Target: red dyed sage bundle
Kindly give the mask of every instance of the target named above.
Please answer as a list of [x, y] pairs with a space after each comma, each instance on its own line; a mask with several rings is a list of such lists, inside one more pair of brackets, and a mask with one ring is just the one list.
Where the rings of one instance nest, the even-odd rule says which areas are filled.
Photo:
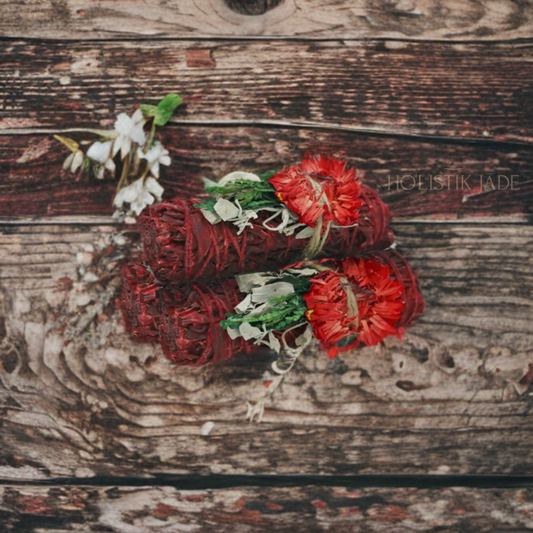
[[424, 309], [424, 302], [419, 290], [416, 276], [404, 258], [394, 250], [370, 253], [364, 257], [333, 261], [307, 262], [288, 267], [277, 274], [266, 273], [241, 276], [236, 279], [222, 279], [201, 283], [160, 286], [145, 266], [131, 263], [125, 267], [122, 305], [128, 329], [138, 338], [154, 338], [156, 328], [166, 356], [177, 364], [194, 366], [227, 359], [238, 352], [250, 352], [258, 347], [257, 341], [274, 349], [297, 347], [311, 338], [311, 332], [333, 356], [362, 342], [368, 345], [376, 344], [388, 335], [400, 335]]
[[[275, 270], [301, 259], [315, 238], [316, 242], [310, 257], [316, 252], [325, 257], [344, 257], [387, 248], [393, 241], [393, 234], [389, 227], [389, 210], [374, 190], [356, 180], [354, 169], [347, 169], [345, 163], [338, 160], [316, 157], [304, 159], [301, 164], [284, 170], [261, 182], [257, 176], [244, 173], [233, 173], [246, 176], [223, 185], [215, 185], [211, 204], [205, 204], [206, 200], [175, 200], [156, 204], [145, 210], [141, 219], [143, 248], [147, 262], [159, 280], [182, 282], [232, 276], [248, 272]], [[289, 234], [278, 229], [285, 224], [288, 228], [289, 222], [308, 229], [309, 238], [298, 238], [298, 233]], [[221, 221], [215, 210], [221, 206], [230, 209], [233, 223]], [[273, 230], [270, 221], [277, 211], [283, 222]], [[244, 191], [238, 198], [235, 187], [240, 185]], [[231, 194], [232, 203], [225, 198]], [[250, 208], [243, 207], [245, 200]], [[218, 221], [213, 223], [210, 216]]]

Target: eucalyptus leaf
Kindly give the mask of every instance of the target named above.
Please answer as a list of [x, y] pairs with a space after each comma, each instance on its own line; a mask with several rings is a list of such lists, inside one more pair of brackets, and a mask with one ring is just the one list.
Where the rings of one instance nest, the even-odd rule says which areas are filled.
[[286, 296], [295, 292], [294, 287], [291, 283], [283, 282], [276, 282], [259, 287], [253, 288], [251, 292], [252, 297], [252, 301], [256, 303], [262, 303], [267, 302], [272, 299], [277, 297]]

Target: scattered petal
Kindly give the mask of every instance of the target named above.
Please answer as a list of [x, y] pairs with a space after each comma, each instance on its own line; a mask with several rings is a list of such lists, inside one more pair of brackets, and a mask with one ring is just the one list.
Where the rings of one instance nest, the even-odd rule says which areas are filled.
[[212, 421], [208, 421], [202, 425], [200, 432], [202, 436], [208, 436], [211, 432], [215, 426], [215, 425]]

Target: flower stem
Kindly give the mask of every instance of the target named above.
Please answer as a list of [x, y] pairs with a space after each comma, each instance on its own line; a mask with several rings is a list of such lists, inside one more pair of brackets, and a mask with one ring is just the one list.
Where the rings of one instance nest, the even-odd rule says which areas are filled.
[[127, 182], [127, 178], [129, 170], [131, 158], [131, 152], [124, 160], [124, 162], [120, 179], [117, 186], [116, 191], [117, 192], [121, 189], [124, 183]]
[[156, 127], [155, 123], [153, 120], [152, 123], [149, 135], [144, 152], [145, 153], [151, 148], [155, 137]]
[[114, 139], [118, 136], [118, 132], [114, 130], [105, 130], [89, 128], [68, 128], [60, 131], [60, 133], [89, 133], [100, 136], [104, 138], [109, 140]]

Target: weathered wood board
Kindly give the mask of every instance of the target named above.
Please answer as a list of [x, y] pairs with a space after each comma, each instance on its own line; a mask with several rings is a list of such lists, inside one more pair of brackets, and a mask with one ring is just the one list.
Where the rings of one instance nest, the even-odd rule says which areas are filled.
[[[307, 152], [328, 153], [345, 158], [356, 167], [362, 180], [379, 191], [395, 218], [411, 219], [462, 219], [466, 217], [507, 216], [526, 221], [531, 216], [533, 203], [533, 149], [515, 146], [467, 144], [459, 145], [453, 142], [436, 142], [369, 136], [347, 132], [284, 128], [172, 126], [162, 132], [161, 138], [170, 151], [173, 163], [161, 176], [168, 199], [175, 194], [193, 196], [204, 190], [201, 177], [215, 179], [235, 170], [259, 171], [294, 164]], [[112, 214], [111, 200], [117, 182], [111, 179], [99, 181], [86, 176], [80, 179], [62, 170], [62, 164], [67, 155], [65, 149], [49, 135], [0, 136], [0, 220], [24, 217]]]
[[474, 531], [478, 533], [523, 533], [533, 530], [533, 498], [530, 490], [481, 490], [457, 488], [444, 490], [380, 489], [348, 490], [342, 487], [314, 487], [279, 489], [244, 489], [196, 491], [178, 490], [171, 487], [59, 487], [5, 486], [0, 491], [0, 518], [6, 531], [28, 532], [35, 531], [69, 531], [74, 533], [92, 531], [131, 533], [158, 531], [163, 533], [216, 531], [220, 533], [265, 532], [287, 533], [298, 531], [353, 533], [395, 533], [399, 531]]
[[[22, 10], [16, 2], [1, 2], [0, 7], [0, 31], [4, 36], [61, 39], [104, 39], [129, 37], [133, 39], [184, 38], [248, 38], [355, 39], [376, 38], [422, 40], [487, 41], [510, 40], [532, 37], [533, 29], [533, 10], [529, 3], [516, 0], [495, 1], [487, 0], [394, 0], [382, 3], [369, 0], [344, 1], [340, 0], [285, 0], [281, 2], [273, 0], [166, 0], [114, 0], [110, 2], [100, 2], [96, 0], [26, 0]], [[246, 14], [260, 14], [253, 17]]]
[[109, 127], [118, 112], [170, 92], [180, 92], [186, 102], [174, 119], [184, 124], [282, 125], [286, 124], [340, 127], [352, 131], [437, 137], [531, 143], [533, 131], [529, 118], [533, 112], [531, 80], [533, 76], [532, 43], [467, 44], [372, 41], [281, 42], [273, 41], [230, 42], [222, 41], [130, 41], [54, 43], [54, 42], [7, 41], [0, 53], [0, 73], [3, 85], [3, 116], [0, 125], [5, 132], [31, 132], [30, 128]]

